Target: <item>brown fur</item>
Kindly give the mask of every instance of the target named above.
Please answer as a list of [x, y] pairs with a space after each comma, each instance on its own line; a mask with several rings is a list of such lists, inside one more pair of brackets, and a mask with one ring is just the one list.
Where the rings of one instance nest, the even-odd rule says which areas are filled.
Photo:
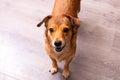
[[[37, 26], [39, 27], [40, 26], [45, 22], [46, 31], [45, 32], [45, 46], [47, 53], [51, 59], [52, 60], [52, 64], [51, 67], [50, 72], [53, 73], [57, 72], [58, 67], [57, 65], [57, 61], [60, 62], [63, 60], [65, 60], [65, 63], [63, 72], [63, 76], [66, 78], [68, 78], [70, 74], [69, 71], [69, 65], [75, 54], [76, 48], [76, 44], [77, 30], [80, 24], [79, 17], [78, 19], [77, 15], [80, 10], [80, 4], [81, 0], [55, 0], [54, 9], [53, 7], [52, 15], [49, 15], [42, 20]], [[61, 45], [58, 47], [60, 48], [59, 50], [57, 46], [55, 46], [55, 42], [59, 40], [60, 42], [61, 40]]]

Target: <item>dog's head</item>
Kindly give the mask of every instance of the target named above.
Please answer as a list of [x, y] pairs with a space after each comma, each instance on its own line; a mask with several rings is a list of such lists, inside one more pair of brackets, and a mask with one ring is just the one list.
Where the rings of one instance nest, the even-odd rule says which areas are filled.
[[77, 30], [80, 25], [80, 21], [79, 18], [75, 18], [67, 15], [53, 16], [50, 15], [46, 17], [36, 26], [38, 27], [42, 25], [42, 23], [45, 23], [46, 31], [45, 30], [46, 36], [48, 39], [53, 48], [58, 52], [62, 51], [66, 46], [66, 45], [70, 44], [73, 36], [74, 35], [77, 33]]

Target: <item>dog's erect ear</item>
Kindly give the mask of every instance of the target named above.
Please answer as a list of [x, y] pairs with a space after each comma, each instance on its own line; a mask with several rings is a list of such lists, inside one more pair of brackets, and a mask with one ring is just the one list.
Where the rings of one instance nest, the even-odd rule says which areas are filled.
[[73, 24], [72, 22], [73, 26], [79, 28], [80, 24], [80, 19], [78, 18], [73, 18], [75, 17], [71, 18], [73, 22]]
[[71, 21], [72, 25], [72, 26], [77, 27], [81, 26], [80, 25], [80, 20], [81, 19], [77, 18], [67, 15], [64, 14], [65, 18], [66, 17]]
[[75, 33], [76, 33], [78, 28], [79, 28], [80, 24], [80, 20], [81, 19], [77, 18], [67, 15], [63, 15], [66, 16], [70, 21], [72, 26]]
[[53, 16], [49, 15], [45, 17], [41, 22], [37, 24], [37, 27], [40, 27], [44, 22], [46, 27], [46, 23], [48, 22], [48, 20]]
[[72, 19], [73, 23], [72, 21], [73, 27], [73, 32], [76, 33], [77, 33], [77, 31], [80, 25], [80, 19], [79, 18], [75, 18], [73, 17]]

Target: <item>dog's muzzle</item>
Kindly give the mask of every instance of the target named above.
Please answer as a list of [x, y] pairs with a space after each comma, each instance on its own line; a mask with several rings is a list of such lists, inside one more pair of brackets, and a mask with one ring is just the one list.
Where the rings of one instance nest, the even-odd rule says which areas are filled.
[[55, 49], [57, 52], [61, 52], [65, 46], [61, 47], [56, 47]]
[[57, 52], [61, 52], [65, 46], [66, 45], [62, 46], [62, 42], [60, 41], [56, 41], [54, 42], [55, 48], [55, 49]]

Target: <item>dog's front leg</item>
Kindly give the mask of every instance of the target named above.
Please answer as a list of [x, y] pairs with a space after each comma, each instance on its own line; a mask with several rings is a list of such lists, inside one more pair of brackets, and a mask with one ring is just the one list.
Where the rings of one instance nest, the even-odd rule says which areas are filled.
[[57, 72], [58, 70], [57, 61], [54, 59], [50, 57], [52, 62], [49, 72], [51, 72], [53, 74]]
[[72, 57], [71, 59], [67, 59], [65, 62], [65, 63], [62, 75], [66, 78], [69, 78], [70, 74], [69, 67], [69, 65], [72, 60]]

